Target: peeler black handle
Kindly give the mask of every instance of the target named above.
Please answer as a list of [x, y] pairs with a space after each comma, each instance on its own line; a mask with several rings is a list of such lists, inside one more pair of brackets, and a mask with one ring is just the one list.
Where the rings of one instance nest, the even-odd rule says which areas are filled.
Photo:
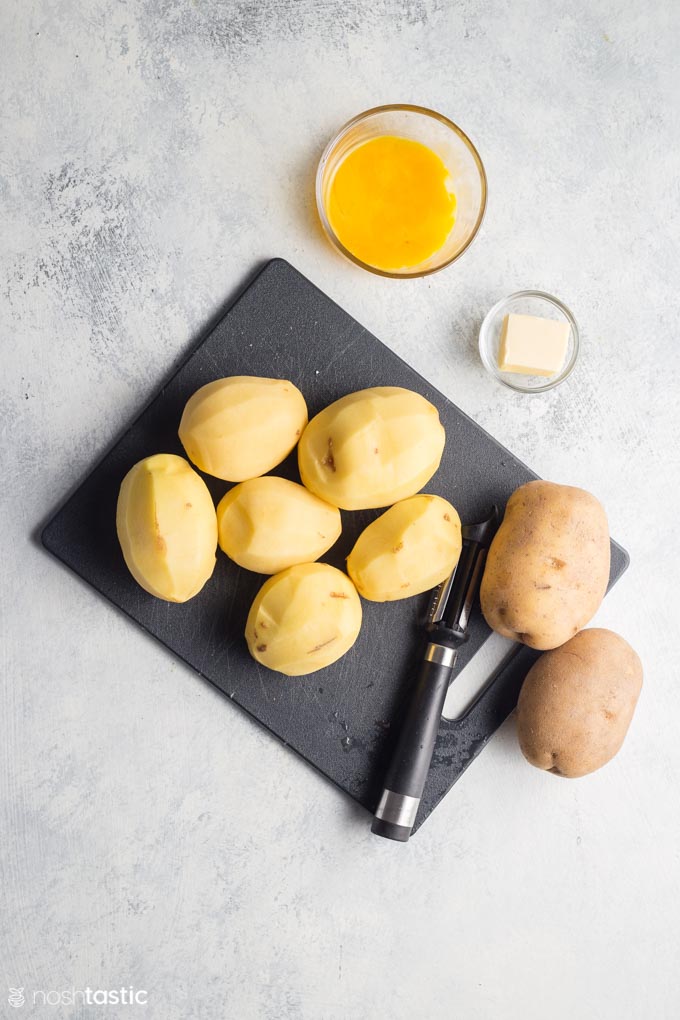
[[430, 766], [443, 708], [457, 656], [456, 649], [431, 641], [428, 645], [412, 699], [405, 717], [386, 777], [383, 792], [375, 813], [371, 831], [375, 834], [398, 841], [407, 841], [411, 834]]

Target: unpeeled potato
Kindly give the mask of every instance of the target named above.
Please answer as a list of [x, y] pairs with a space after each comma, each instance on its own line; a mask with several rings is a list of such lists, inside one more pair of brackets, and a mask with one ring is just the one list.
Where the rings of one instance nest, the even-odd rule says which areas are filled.
[[373, 522], [361, 533], [347, 560], [347, 570], [363, 598], [379, 602], [399, 600], [432, 589], [450, 575], [458, 561], [462, 547], [461, 524], [457, 512], [449, 502], [437, 495], [416, 495], [397, 503]]
[[190, 460], [206, 473], [231, 482], [238, 482], [265, 474], [282, 462], [295, 446], [308, 420], [306, 404], [300, 390], [287, 380], [246, 376], [233, 376], [213, 381], [197, 390], [185, 405], [179, 428], [179, 437]]
[[593, 495], [583, 489], [537, 480], [522, 485], [510, 496], [502, 523], [490, 546], [480, 589], [481, 609], [489, 626], [502, 635], [541, 650], [554, 648], [564, 643], [588, 623], [598, 609], [606, 591], [610, 569], [610, 544], [607, 518], [603, 507]]
[[246, 569], [265, 574], [275, 574], [295, 564], [315, 561], [335, 543], [341, 532], [340, 510], [315, 496], [301, 485], [276, 476], [266, 476], [243, 482], [233, 488], [222, 498], [217, 508], [219, 546], [235, 562]]
[[205, 483], [183, 457], [169, 454], [158, 454], [144, 459], [133, 466], [123, 480], [118, 497], [116, 520], [117, 533], [126, 564], [134, 578], [147, 592], [166, 601], [182, 603], [196, 595], [212, 575], [216, 560], [217, 524], [213, 502]]
[[400, 387], [376, 387], [349, 394], [331, 404], [314, 417], [304, 430], [298, 449], [299, 470], [304, 485], [319, 497], [345, 510], [355, 510], [385, 507], [416, 493], [428, 482], [439, 466], [445, 442], [445, 434], [436, 408], [418, 393]]
[[350, 649], [359, 634], [362, 617], [361, 601], [352, 582], [344, 573], [327, 564], [310, 563], [291, 567], [268, 579], [258, 593], [249, 612], [245, 634], [249, 650], [254, 659], [270, 669], [292, 676], [305, 675], [325, 667], [336, 661]]
[[614, 632], [599, 627], [581, 631], [560, 647], [544, 653], [529, 671], [520, 692], [517, 711], [518, 736], [521, 749], [526, 759], [534, 766], [564, 777], [579, 777], [595, 771], [611, 760], [621, 747], [629, 727], [642, 685], [642, 666], [638, 655], [624, 639]]

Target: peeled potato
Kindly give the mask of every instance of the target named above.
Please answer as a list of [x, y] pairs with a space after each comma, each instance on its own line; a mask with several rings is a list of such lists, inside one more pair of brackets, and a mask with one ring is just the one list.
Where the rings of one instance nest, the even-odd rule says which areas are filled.
[[144, 459], [133, 466], [122, 482], [117, 503], [116, 527], [125, 561], [133, 577], [147, 592], [166, 601], [182, 603], [196, 595], [212, 575], [216, 560], [217, 524], [212, 499], [205, 483], [184, 458], [169, 454], [159, 454]]
[[458, 561], [462, 547], [461, 524], [457, 512], [449, 502], [437, 495], [416, 495], [395, 504], [366, 528], [360, 535], [347, 560], [347, 570], [361, 596], [369, 600], [379, 602], [394, 601], [415, 595], [433, 588], [450, 575]]
[[439, 466], [445, 442], [445, 434], [436, 408], [418, 393], [398, 387], [377, 387], [349, 394], [330, 405], [314, 417], [303, 432], [298, 451], [299, 468], [303, 484], [319, 497], [345, 510], [354, 510], [384, 507], [415, 494], [427, 483]]
[[267, 476], [243, 482], [231, 489], [218, 504], [217, 511], [219, 546], [235, 562], [246, 569], [265, 574], [275, 574], [295, 564], [313, 562], [333, 545], [341, 533], [341, 519], [339, 510], [315, 496], [299, 484], [274, 476]]
[[325, 667], [336, 661], [352, 647], [359, 633], [362, 617], [361, 603], [354, 585], [344, 573], [327, 564], [309, 563], [290, 567], [267, 580], [255, 598], [248, 616], [245, 635], [250, 653], [256, 661], [271, 669], [291, 676], [306, 675]]
[[234, 376], [216, 380], [200, 388], [187, 402], [179, 425], [179, 437], [191, 461], [206, 473], [231, 482], [238, 482], [265, 474], [283, 461], [295, 446], [308, 420], [306, 404], [301, 392], [288, 380], [241, 376]]

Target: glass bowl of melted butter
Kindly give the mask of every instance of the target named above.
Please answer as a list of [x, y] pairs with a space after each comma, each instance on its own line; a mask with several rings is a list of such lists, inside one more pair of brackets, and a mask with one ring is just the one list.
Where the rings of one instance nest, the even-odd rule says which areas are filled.
[[416, 278], [436, 272], [458, 260], [473, 241], [483, 220], [487, 197], [487, 181], [482, 161], [473, 143], [456, 124], [432, 110], [412, 105], [389, 105], [368, 110], [347, 123], [326, 147], [319, 164], [316, 180], [317, 207], [324, 231], [335, 248], [353, 263], [376, 274], [392, 278]]

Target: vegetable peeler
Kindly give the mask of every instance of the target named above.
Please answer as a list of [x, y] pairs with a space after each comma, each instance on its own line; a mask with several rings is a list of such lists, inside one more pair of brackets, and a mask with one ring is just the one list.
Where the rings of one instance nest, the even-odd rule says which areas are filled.
[[488, 549], [498, 524], [498, 508], [494, 506], [488, 520], [463, 527], [461, 556], [452, 574], [435, 589], [431, 599], [426, 622], [428, 641], [412, 699], [406, 713], [386, 776], [381, 798], [375, 812], [371, 830], [374, 834], [405, 843], [410, 837], [429, 770], [448, 688], [453, 678], [459, 647], [467, 638], [467, 628], [472, 608], [478, 592]]

